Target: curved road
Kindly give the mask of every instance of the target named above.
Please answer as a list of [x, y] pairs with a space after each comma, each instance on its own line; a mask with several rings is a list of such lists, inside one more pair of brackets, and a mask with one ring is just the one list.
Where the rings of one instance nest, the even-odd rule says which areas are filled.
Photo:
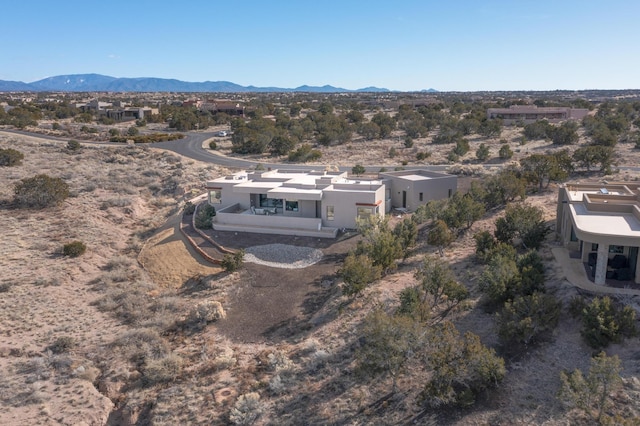
[[[203, 148], [203, 144], [208, 140], [214, 138], [215, 132], [187, 132], [185, 138], [172, 141], [151, 143], [147, 145], [157, 148], [168, 150], [189, 158], [230, 168], [241, 169], [248, 169], [253, 168], [258, 164], [262, 164], [265, 168], [280, 169], [292, 168], [304, 170], [316, 170], [323, 169], [325, 165], [312, 165], [293, 163], [266, 163], [225, 156], [210, 150]], [[70, 139], [17, 130], [0, 129], [0, 132], [18, 134], [62, 142], [66, 142]], [[403, 166], [404, 169], [409, 170], [420, 169], [434, 171], [446, 171], [450, 165], [431, 165], [427, 166]], [[116, 143], [105, 141], [79, 141], [85, 144], [119, 146], [125, 146], [121, 143]], [[365, 166], [367, 172], [377, 172], [383, 167], [387, 168], [390, 166]], [[352, 166], [339, 166], [339, 171], [351, 171]]]
[[[204, 141], [214, 138], [215, 132], [187, 132], [184, 139], [148, 144], [153, 147], [168, 150], [189, 158], [230, 168], [241, 169], [248, 169], [253, 168], [258, 164], [262, 164], [265, 168], [280, 169], [292, 168], [304, 170], [316, 170], [323, 169], [325, 165], [311, 165], [291, 163], [265, 163], [225, 156], [210, 150], [203, 148]], [[67, 142], [70, 138], [63, 138], [16, 130], [0, 129], [0, 132], [19, 134], [51, 140]], [[450, 166], [444, 165], [402, 166], [406, 170], [426, 170], [440, 172], [445, 172]], [[123, 146], [123, 143], [81, 141], [86, 144]], [[622, 170], [640, 172], [640, 166], [622, 166], [617, 169]], [[367, 172], [377, 172], [383, 167], [387, 168], [390, 166], [365, 166]], [[339, 166], [339, 171], [351, 171], [352, 166]], [[499, 164], [482, 165], [488, 169], [502, 166]]]

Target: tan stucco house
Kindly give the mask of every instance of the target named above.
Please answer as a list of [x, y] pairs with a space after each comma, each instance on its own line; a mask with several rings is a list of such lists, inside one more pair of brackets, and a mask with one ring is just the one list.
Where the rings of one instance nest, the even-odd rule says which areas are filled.
[[457, 180], [455, 176], [419, 170], [382, 173], [376, 179], [354, 178], [348, 176], [347, 172], [325, 171], [281, 170], [245, 171], [206, 182], [208, 202], [216, 208], [217, 213], [213, 220], [213, 229], [304, 236], [335, 237], [339, 229], [345, 228], [349, 229], [356, 228], [357, 219], [374, 215], [383, 216], [394, 208], [410, 211], [431, 200], [449, 197], [456, 191]]
[[557, 210], [556, 229], [565, 247], [574, 253], [579, 254], [583, 262], [587, 263], [596, 284], [605, 284], [607, 278], [640, 283], [640, 273], [638, 252], [640, 245], [640, 183], [626, 182], [607, 182], [605, 183], [567, 183], [559, 188]]

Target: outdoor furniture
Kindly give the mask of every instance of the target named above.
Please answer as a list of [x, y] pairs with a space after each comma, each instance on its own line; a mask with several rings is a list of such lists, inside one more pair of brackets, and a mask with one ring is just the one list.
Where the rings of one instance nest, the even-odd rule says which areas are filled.
[[633, 279], [632, 275], [631, 270], [630, 268], [622, 268], [617, 270], [617, 280], [624, 281], [629, 281]]
[[618, 254], [608, 261], [608, 266], [614, 269], [618, 269], [623, 268], [627, 266], [627, 260], [625, 256], [620, 254]]

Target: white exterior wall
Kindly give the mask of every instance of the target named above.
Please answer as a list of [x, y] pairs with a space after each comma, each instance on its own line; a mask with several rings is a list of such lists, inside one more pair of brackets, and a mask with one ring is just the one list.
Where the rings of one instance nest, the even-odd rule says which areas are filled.
[[222, 209], [234, 204], [240, 204], [240, 208], [248, 209], [250, 206], [250, 198], [249, 194], [238, 193], [234, 193], [233, 188], [238, 182], [236, 181], [230, 180], [227, 182], [212, 182], [207, 185], [207, 192], [212, 190], [208, 188], [221, 188], [220, 190], [222, 195], [220, 204], [212, 204], [217, 210]]
[[[323, 196], [321, 207], [322, 225], [328, 227], [345, 228], [356, 229], [356, 222], [358, 203], [363, 204], [375, 204], [379, 202], [378, 207], [379, 216], [384, 216], [385, 208], [384, 198], [385, 186], [381, 185], [373, 192], [369, 192], [343, 189], [325, 190]], [[327, 219], [327, 206], [334, 206], [334, 220], [331, 221]], [[352, 185], [357, 188], [357, 184]]]
[[316, 201], [312, 200], [298, 200], [298, 211], [287, 211], [286, 208], [286, 198], [283, 202], [283, 215], [289, 217], [290, 217], [316, 218]]
[[[414, 180], [406, 179], [401, 176], [384, 175], [390, 180], [391, 198], [392, 207], [399, 208], [403, 208], [403, 191], [406, 191], [406, 204], [405, 208], [410, 211], [415, 211], [419, 206], [433, 200], [445, 199], [457, 191], [457, 176], [438, 177], [429, 179]], [[423, 199], [420, 201], [419, 193], [423, 193]]]

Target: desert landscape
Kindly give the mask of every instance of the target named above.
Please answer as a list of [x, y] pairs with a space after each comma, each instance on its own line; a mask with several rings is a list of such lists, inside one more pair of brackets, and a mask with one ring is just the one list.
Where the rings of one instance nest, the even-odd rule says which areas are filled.
[[[448, 318], [462, 334], [470, 332], [503, 357], [506, 374], [499, 384], [479, 393], [475, 404], [435, 407], [423, 404], [421, 395], [433, 372], [411, 363], [398, 378], [382, 375], [371, 378], [360, 375], [357, 355], [363, 345], [363, 324], [370, 313], [379, 309], [391, 313], [398, 308], [401, 291], [418, 283], [415, 274], [426, 256], [437, 256], [438, 248], [427, 243], [431, 223], [419, 224], [417, 243], [392, 271], [367, 286], [356, 298], [343, 293], [344, 283], [339, 272], [348, 253], [356, 249], [363, 236], [349, 231], [335, 240], [206, 230], [207, 235], [226, 248], [254, 253], [234, 273], [206, 260], [191, 246], [180, 229], [185, 203], [204, 194], [205, 181], [231, 173], [227, 168], [187, 158], [149, 144], [91, 144], [91, 139], [106, 140], [109, 128], [128, 129], [132, 124], [90, 124], [98, 130], [82, 140], [81, 124], [71, 120], [42, 120], [23, 135], [0, 131], [0, 149], [17, 149], [25, 155], [20, 165], [0, 168], [2, 211], [0, 219], [5, 236], [0, 263], [0, 370], [4, 379], [0, 385], [0, 424], [14, 425], [253, 424], [259, 425], [468, 424], [529, 425], [591, 424], [596, 420], [558, 398], [561, 371], [588, 370], [594, 351], [581, 337], [581, 321], [570, 314], [569, 307], [576, 296], [590, 301], [594, 296], [571, 286], [550, 250], [561, 245], [554, 232], [548, 233], [538, 253], [544, 264], [546, 291], [563, 303], [558, 324], [546, 340], [514, 355], [502, 348], [496, 332], [496, 313], [486, 309], [480, 284], [484, 266], [477, 261], [475, 235], [483, 230], [492, 233], [497, 219], [504, 216], [504, 208], [492, 208], [444, 249], [443, 259], [470, 296]], [[345, 144], [314, 144], [322, 156], [305, 164], [325, 168], [375, 165], [387, 169], [444, 164], [459, 177], [460, 192], [533, 154], [550, 154], [567, 148], [570, 154], [590, 142], [591, 136], [580, 126], [576, 143], [560, 146], [548, 139], [524, 140], [522, 127], [505, 126], [497, 137], [469, 134], [470, 150], [452, 162], [451, 144], [434, 144], [438, 127], [406, 143], [404, 130], [394, 129], [387, 137], [371, 139], [356, 134]], [[607, 355], [620, 357], [622, 385], [610, 394], [612, 420], [635, 424], [640, 415], [640, 356], [637, 336], [608, 346]], [[15, 182], [40, 173], [61, 178], [69, 185], [69, 197], [57, 206], [40, 209], [18, 207], [12, 200]], [[640, 152], [633, 143], [617, 143], [611, 173], [577, 172], [572, 179], [637, 181]], [[288, 162], [288, 155], [234, 153], [232, 134], [207, 140], [202, 147], [230, 157], [249, 159], [260, 165]], [[541, 209], [546, 225], [555, 226], [558, 179], [541, 190], [529, 188], [524, 203]], [[304, 257], [318, 257], [301, 268], [265, 263], [260, 257], [292, 247]], [[86, 252], [78, 257], [64, 256], [63, 245], [75, 241], [86, 243]], [[170, 132], [164, 123], [148, 123], [141, 133]], [[616, 301], [639, 311], [638, 297], [624, 297]], [[480, 161], [475, 155], [481, 143], [489, 148], [488, 160]], [[498, 159], [498, 150], [506, 144], [514, 152], [510, 159]], [[229, 130], [230, 124], [215, 124], [199, 133]], [[390, 215], [390, 227], [411, 216]], [[67, 139], [78, 138], [82, 146], [71, 149]], [[59, 140], [42, 139], [37, 133], [60, 136]], [[430, 153], [419, 161], [416, 153]], [[374, 111], [363, 115], [370, 121]]]

